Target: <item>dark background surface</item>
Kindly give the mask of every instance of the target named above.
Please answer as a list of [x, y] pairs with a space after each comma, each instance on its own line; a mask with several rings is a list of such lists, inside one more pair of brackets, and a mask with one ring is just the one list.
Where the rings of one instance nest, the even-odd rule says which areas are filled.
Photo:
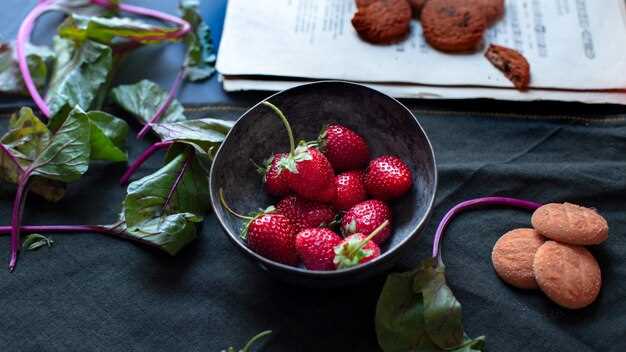
[[[465, 327], [470, 336], [486, 335], [488, 351], [626, 351], [626, 224], [623, 207], [626, 192], [626, 109], [615, 106], [586, 106], [578, 104], [493, 102], [484, 100], [459, 102], [407, 101], [432, 140], [439, 167], [440, 186], [432, 220], [417, 244], [405, 252], [396, 270], [408, 269], [429, 255], [436, 221], [457, 202], [476, 197], [495, 194], [529, 199], [541, 202], [570, 201], [597, 208], [609, 220], [610, 236], [606, 243], [591, 249], [603, 268], [603, 289], [597, 302], [584, 310], [571, 311], [559, 308], [537, 291], [523, 291], [507, 286], [496, 277], [490, 265], [490, 250], [499, 236], [512, 228], [529, 226], [530, 215], [522, 211], [495, 209], [466, 213], [449, 227], [444, 247], [444, 259], [448, 267], [448, 282], [463, 305]], [[264, 329], [276, 330], [263, 351], [378, 351], [373, 322], [375, 305], [384, 278], [378, 278], [359, 286], [330, 290], [311, 290], [275, 282], [241, 256], [223, 234], [212, 214], [208, 216], [197, 241], [173, 258], [124, 241], [93, 234], [51, 235], [57, 243], [53, 248], [23, 253], [15, 274], [0, 269], [0, 351], [219, 351], [230, 345], [240, 346], [252, 335]], [[63, 201], [53, 205], [33, 196], [27, 204], [25, 224], [62, 224], [107, 223], [116, 220], [125, 191], [116, 183], [126, 165], [97, 164], [79, 182], [72, 185]], [[214, 79], [209, 85], [187, 85], [182, 96], [191, 117], [211, 116], [235, 119], [263, 94], [225, 96]], [[182, 51], [174, 45], [169, 48], [145, 48], [129, 59], [117, 78], [124, 83], [150, 77], [166, 87], [175, 74]], [[4, 0], [0, 6], [1, 41], [13, 36], [22, 18], [35, 1]], [[212, 25], [217, 39], [226, 1], [211, 0], [202, 2], [205, 17]], [[9, 224], [13, 186], [0, 186], [0, 224]], [[130, 158], [137, 156], [148, 144], [129, 138]], [[160, 157], [152, 158], [137, 177], [152, 172], [162, 164]], [[161, 1], [150, 6], [176, 13], [176, 1]], [[19, 102], [14, 99], [3, 99], [4, 111], [11, 112]], [[4, 237], [0, 242], [0, 252], [8, 255], [10, 242]], [[7, 114], [0, 117], [0, 129], [6, 130]], [[130, 3], [150, 4], [145, 0]]]

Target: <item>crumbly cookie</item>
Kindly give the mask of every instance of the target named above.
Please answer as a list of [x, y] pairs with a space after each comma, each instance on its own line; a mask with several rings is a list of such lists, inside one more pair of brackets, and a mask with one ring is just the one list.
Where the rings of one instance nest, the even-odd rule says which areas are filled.
[[601, 273], [599, 265], [591, 253], [585, 247], [559, 243], [554, 241], [547, 241], [538, 249], [533, 262], [533, 268], [536, 281], [543, 292], [554, 302], [566, 308], [577, 309], [585, 307], [594, 302], [600, 292], [601, 284]]
[[530, 80], [530, 65], [522, 54], [512, 49], [497, 45], [491, 44], [485, 53], [485, 57], [511, 81], [518, 90], [522, 91], [527, 90]]
[[533, 262], [536, 251], [545, 243], [546, 239], [533, 229], [525, 228], [511, 230], [503, 235], [495, 244], [492, 251], [492, 264], [498, 276], [504, 281], [513, 286], [524, 289], [533, 289], [538, 287], [533, 272]]
[[401, 40], [410, 32], [411, 8], [406, 0], [379, 0], [363, 7], [359, 7], [352, 19], [352, 25], [361, 37], [366, 41], [378, 44], [390, 44]]
[[486, 18], [488, 25], [491, 25], [498, 21], [504, 14], [505, 8], [505, 4], [504, 0], [472, 0], [479, 4], [482, 8], [483, 13]]
[[561, 242], [578, 245], [594, 245], [604, 242], [608, 237], [608, 223], [602, 216], [592, 209], [568, 203], [559, 204], [555, 203], [551, 203], [538, 208], [533, 214], [531, 220], [533, 227], [540, 233], [546, 237]]
[[412, 8], [414, 17], [419, 18], [419, 17], [424, 6], [427, 1], [428, 0], [408, 0], [408, 1]]
[[465, 52], [475, 50], [482, 40], [487, 24], [485, 16], [482, 12], [482, 7], [476, 3], [465, 0], [428, 0], [424, 6], [420, 15], [424, 36], [427, 42], [436, 49], [448, 52]]

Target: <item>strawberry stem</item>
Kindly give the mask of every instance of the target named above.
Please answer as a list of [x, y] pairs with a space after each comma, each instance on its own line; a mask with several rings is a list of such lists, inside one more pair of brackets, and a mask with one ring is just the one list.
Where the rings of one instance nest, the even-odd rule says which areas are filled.
[[254, 218], [249, 216], [245, 216], [238, 213], [229, 207], [225, 200], [224, 192], [222, 188], [220, 188], [219, 193], [220, 202], [225, 209], [234, 216], [245, 220], [253, 220]]
[[370, 241], [376, 236], [389, 224], [389, 220], [386, 220], [380, 225], [365, 238], [360, 242], [360, 244], [351, 251], [350, 255], [353, 256], [360, 250]]
[[289, 136], [290, 148], [290, 156], [293, 157], [295, 153], [295, 142], [292, 129], [288, 120], [281, 110], [277, 107], [271, 103], [267, 101], [263, 101], [262, 104], [272, 109], [276, 115], [280, 118], [284, 125], [287, 130], [288, 136]]
[[266, 336], [270, 335], [272, 332], [271, 330], [267, 330], [260, 333], [251, 338], [242, 349], [241, 352], [249, 352], [254, 343], [259, 340]]

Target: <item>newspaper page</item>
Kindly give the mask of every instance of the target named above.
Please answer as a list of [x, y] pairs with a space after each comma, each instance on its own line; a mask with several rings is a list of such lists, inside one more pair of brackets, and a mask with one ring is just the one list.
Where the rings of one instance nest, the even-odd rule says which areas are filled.
[[[359, 38], [350, 22], [355, 9], [354, 0], [229, 0], [217, 65], [219, 72], [225, 76], [271, 76], [313, 79], [337, 79], [377, 83], [397, 83], [442, 86], [509, 87], [513, 85], [483, 57], [483, 49], [471, 54], [445, 54], [433, 49], [424, 41], [419, 22], [413, 20], [410, 37], [400, 43], [388, 46], [368, 44]], [[531, 87], [582, 90], [626, 89], [626, 8], [624, 0], [506, 0], [505, 16], [486, 33], [484, 44], [495, 43], [514, 48], [523, 53], [530, 63], [532, 75]]]

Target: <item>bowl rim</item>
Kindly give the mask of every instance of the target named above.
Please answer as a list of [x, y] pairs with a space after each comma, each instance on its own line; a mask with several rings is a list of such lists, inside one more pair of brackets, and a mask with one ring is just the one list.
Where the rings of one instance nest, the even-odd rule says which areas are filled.
[[[420, 231], [431, 217], [438, 188], [438, 177], [437, 164], [432, 144], [423, 127], [415, 116], [403, 103], [387, 94], [363, 84], [348, 81], [336, 80], [322, 80], [302, 84], [276, 92], [258, 102], [242, 113], [224, 139], [224, 143], [228, 139], [233, 128], [247, 115], [261, 105], [264, 101], [268, 101], [277, 96], [303, 87], [324, 84], [340, 84], [367, 89], [382, 95], [398, 104], [408, 112], [425, 138], [427, 144], [430, 149], [430, 154], [433, 161], [434, 171], [434, 177], [433, 181], [434, 189], [432, 195], [428, 201], [426, 213], [421, 218], [411, 231], [411, 233], [394, 246], [388, 249], [378, 257], [371, 261], [354, 267], [329, 271], [313, 270], [288, 265], [271, 260], [255, 252], [246, 245], [238, 241], [239, 233], [233, 233], [220, 213], [214, 210], [214, 214], [229, 239], [240, 249], [266, 266], [289, 272], [317, 278], [323, 277], [329, 279], [346, 275], [362, 273], [390, 259], [391, 254], [402, 250]], [[222, 151], [223, 143], [221, 143], [211, 163], [209, 188], [212, 207], [221, 206], [219, 198], [213, 190], [215, 186], [215, 162]]]

